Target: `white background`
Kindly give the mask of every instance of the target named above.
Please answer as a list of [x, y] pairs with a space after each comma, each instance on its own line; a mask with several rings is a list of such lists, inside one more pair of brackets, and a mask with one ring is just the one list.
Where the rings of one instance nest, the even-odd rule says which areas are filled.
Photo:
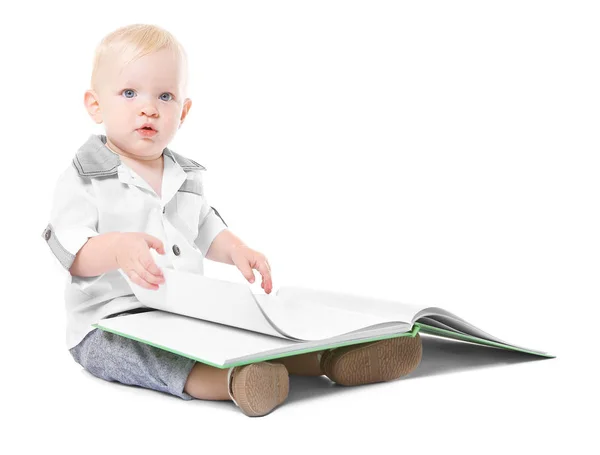
[[[232, 446], [234, 451], [351, 453], [402, 452], [522, 453], [545, 450], [591, 450], [597, 416], [597, 336], [600, 261], [599, 182], [599, 13], [594, 2], [514, 1], [492, 2], [269, 1], [171, 2], [42, 2], [1, 7], [2, 85], [3, 218], [2, 414], [9, 419], [0, 443], [17, 453], [38, 449], [74, 453], [206, 453]], [[184, 401], [166, 394], [98, 380], [74, 362], [64, 344], [63, 273], [41, 235], [48, 221], [54, 181], [89, 135], [103, 132], [84, 111], [83, 94], [88, 87], [94, 48], [101, 38], [118, 27], [133, 23], [153, 23], [172, 31], [189, 54], [192, 110], [170, 148], [205, 165], [206, 194], [236, 235], [270, 259], [275, 290], [282, 285], [298, 285], [444, 307], [503, 340], [557, 355], [549, 360], [430, 339], [425, 343], [423, 363], [411, 376], [394, 382], [351, 388], [332, 385], [327, 378], [291, 378], [291, 393], [285, 404], [266, 417], [249, 419], [230, 402]], [[206, 261], [206, 275], [244, 282], [236, 267]], [[253, 291], [261, 292], [258, 272]]]

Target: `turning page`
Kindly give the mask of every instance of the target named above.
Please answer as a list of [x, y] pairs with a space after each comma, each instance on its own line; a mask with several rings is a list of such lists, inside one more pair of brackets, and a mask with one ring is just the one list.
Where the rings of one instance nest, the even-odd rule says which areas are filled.
[[130, 281], [126, 274], [120, 268], [119, 270], [131, 286], [133, 292], [140, 302], [149, 307], [169, 312], [257, 332], [278, 337], [286, 337], [270, 324], [257, 304], [249, 287], [245, 285], [226, 281], [211, 279], [195, 273], [178, 271], [166, 267], [161, 269], [165, 278], [165, 283], [156, 290], [146, 289]]
[[280, 297], [279, 291], [275, 294], [253, 294], [249, 285], [210, 278], [194, 273], [179, 271], [169, 268], [162, 268], [165, 278], [165, 284], [155, 290], [146, 289], [130, 281], [124, 272], [120, 271], [129, 283], [136, 297], [146, 306], [169, 312], [265, 334], [297, 341], [311, 341], [327, 339], [386, 323], [400, 324], [408, 331], [412, 325], [399, 318], [400, 313], [370, 312], [357, 311], [357, 309], [325, 304], [323, 299], [312, 301], [310, 296], [298, 298]]

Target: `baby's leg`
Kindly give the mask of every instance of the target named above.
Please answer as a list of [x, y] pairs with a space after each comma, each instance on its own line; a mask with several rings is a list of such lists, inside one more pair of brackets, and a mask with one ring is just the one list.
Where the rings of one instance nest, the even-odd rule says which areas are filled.
[[[228, 369], [221, 369], [197, 362], [194, 366], [189, 375], [184, 390], [188, 394], [198, 399], [211, 400], [229, 400], [227, 376]], [[320, 367], [320, 354], [325, 351], [317, 351], [303, 354], [268, 360], [268, 362], [283, 364], [290, 374], [306, 376], [319, 376], [323, 374]]]
[[197, 362], [192, 369], [184, 387], [184, 391], [193, 397], [198, 399], [209, 400], [231, 400], [228, 391], [228, 380], [227, 382], [228, 369], [221, 369]]
[[324, 350], [322, 351], [318, 351], [275, 359], [269, 360], [269, 362], [276, 363], [280, 363], [284, 365], [288, 371], [289, 374], [304, 376], [320, 376], [324, 374], [321, 369], [320, 364], [320, 360], [321, 354], [325, 352]]
[[193, 398], [183, 390], [187, 379], [196, 362], [191, 359], [127, 338], [99, 329], [94, 329], [75, 347], [70, 350], [73, 358], [91, 374], [104, 380], [151, 389], [175, 395], [186, 400]]
[[[200, 363], [196, 363], [191, 371], [183, 391], [198, 399], [211, 400], [230, 400], [227, 388], [227, 377], [228, 369], [221, 369]], [[325, 351], [317, 351], [303, 354], [268, 360], [268, 362], [283, 364], [290, 374], [305, 376], [318, 376], [323, 375], [319, 364], [320, 354]]]
[[182, 356], [124, 337], [95, 328], [76, 346], [70, 350], [75, 360], [93, 375], [108, 381], [114, 381], [129, 385], [134, 385], [172, 394], [187, 400], [195, 398], [206, 400], [232, 400], [246, 415], [259, 416], [265, 415], [281, 404], [287, 397], [289, 390], [288, 373], [284, 365], [265, 362], [223, 369], [212, 367]]

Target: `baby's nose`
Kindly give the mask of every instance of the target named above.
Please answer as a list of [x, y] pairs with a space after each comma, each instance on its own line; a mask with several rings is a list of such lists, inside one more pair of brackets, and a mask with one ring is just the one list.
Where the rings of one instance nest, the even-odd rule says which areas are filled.
[[140, 113], [144, 115], [151, 116], [155, 116], [158, 112], [156, 107], [150, 103], [148, 103], [143, 106]]

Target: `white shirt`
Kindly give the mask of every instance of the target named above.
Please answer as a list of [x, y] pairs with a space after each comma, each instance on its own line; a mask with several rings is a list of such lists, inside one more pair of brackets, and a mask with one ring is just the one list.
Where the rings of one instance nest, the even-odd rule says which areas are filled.
[[69, 349], [75, 346], [95, 327], [91, 325], [112, 314], [145, 306], [137, 299], [123, 276], [116, 269], [95, 277], [73, 276], [68, 272], [78, 252], [90, 237], [109, 232], [144, 232], [159, 238], [163, 243], [170, 268], [203, 274], [203, 261], [214, 238], [227, 226], [216, 210], [208, 205], [203, 189], [202, 171], [206, 170], [203, 166], [168, 149], [163, 150], [164, 168], [160, 198], [146, 181], [121, 161], [120, 156], [109, 149], [104, 135], [92, 135], [78, 150], [71, 165], [61, 174], [55, 188], [50, 220], [42, 235], [66, 272], [65, 298], [67, 322], [66, 342]]

